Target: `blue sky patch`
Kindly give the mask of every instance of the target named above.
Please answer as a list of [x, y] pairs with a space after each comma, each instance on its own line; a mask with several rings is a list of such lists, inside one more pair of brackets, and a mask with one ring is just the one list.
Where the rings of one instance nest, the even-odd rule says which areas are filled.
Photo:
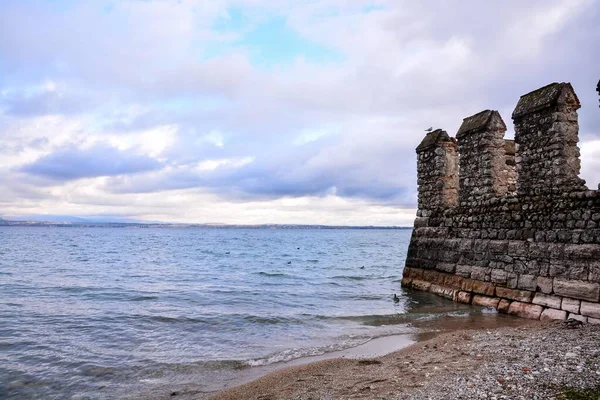
[[255, 65], [269, 68], [278, 65], [290, 63], [300, 57], [310, 62], [320, 64], [341, 61], [343, 56], [335, 50], [311, 41], [303, 37], [289, 26], [285, 17], [273, 15], [255, 22], [250, 18], [246, 17], [240, 9], [231, 9], [226, 18], [220, 18], [214, 26], [215, 30], [224, 33], [228, 32], [241, 35], [239, 39], [233, 41], [232, 46], [222, 48], [216, 47], [208, 50], [204, 55], [211, 56], [224, 53], [233, 47], [243, 48], [249, 52], [251, 62]]

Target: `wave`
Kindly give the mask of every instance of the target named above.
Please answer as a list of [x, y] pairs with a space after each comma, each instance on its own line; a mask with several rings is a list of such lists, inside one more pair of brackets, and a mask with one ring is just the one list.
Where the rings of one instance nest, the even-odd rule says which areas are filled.
[[154, 300], [159, 299], [159, 296], [143, 295], [142, 296], [138, 296], [130, 299], [130, 301], [143, 301]]
[[252, 367], [269, 365], [288, 362], [302, 358], [318, 356], [333, 352], [339, 351], [358, 346], [367, 342], [372, 339], [369, 337], [364, 338], [358, 338], [348, 339], [335, 344], [314, 347], [286, 349], [286, 350], [268, 355], [264, 357], [252, 359], [247, 361], [247, 365]]
[[273, 273], [261, 271], [259, 272], [255, 272], [254, 274], [262, 276], [271, 277], [291, 277], [293, 276], [285, 273]]
[[331, 279], [350, 280], [359, 281], [364, 280], [371, 279], [371, 277], [365, 276], [357, 276], [347, 275], [349, 276], [343, 275], [337, 275], [339, 276], [335, 276], [331, 277]]

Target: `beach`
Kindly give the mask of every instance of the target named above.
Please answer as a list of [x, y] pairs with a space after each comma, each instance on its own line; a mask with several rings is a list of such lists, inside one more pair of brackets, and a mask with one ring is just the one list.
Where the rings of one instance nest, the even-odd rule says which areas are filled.
[[332, 359], [278, 371], [252, 382], [219, 393], [211, 400], [260, 399], [264, 400], [289, 399], [301, 400], [318, 399], [540, 399], [599, 398], [595, 397], [566, 397], [572, 389], [591, 389], [600, 386], [600, 325], [586, 325], [578, 329], [567, 329], [562, 322], [546, 323], [526, 321], [521, 326], [490, 329], [462, 330], [444, 333], [384, 356], [365, 359]]

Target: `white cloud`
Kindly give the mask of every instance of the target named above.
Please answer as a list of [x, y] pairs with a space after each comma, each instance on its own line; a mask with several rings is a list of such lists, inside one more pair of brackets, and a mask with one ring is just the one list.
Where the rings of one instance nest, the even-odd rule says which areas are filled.
[[[288, 222], [384, 224], [411, 224], [416, 186], [414, 149], [430, 125], [455, 132], [463, 118], [486, 108], [500, 109], [510, 129], [510, 114], [521, 94], [553, 81], [572, 81], [584, 106], [580, 113], [584, 140], [582, 144], [582, 175], [589, 182], [598, 181], [597, 97], [592, 88], [597, 80], [600, 7], [592, 0], [553, 0], [541, 3], [508, 2], [323, 0], [318, 2], [261, 0], [158, 0], [142, 1], [126, 0], [105, 8], [101, 1], [76, 2], [60, 12], [51, 4], [9, 1], [0, 5], [0, 122], [0, 214], [44, 213], [86, 215], [109, 213], [147, 219], [198, 222]], [[160, 160], [162, 170], [105, 178], [89, 178], [51, 184], [18, 175], [13, 170], [62, 149], [88, 149], [105, 146]], [[297, 37], [331, 50], [332, 58], [323, 64], [302, 56], [268, 69], [253, 63], [250, 49], [237, 44], [237, 40], [273, 16], [283, 18]], [[233, 28], [225, 31], [214, 28], [216, 19], [227, 19]], [[240, 12], [247, 21], [238, 22]]]

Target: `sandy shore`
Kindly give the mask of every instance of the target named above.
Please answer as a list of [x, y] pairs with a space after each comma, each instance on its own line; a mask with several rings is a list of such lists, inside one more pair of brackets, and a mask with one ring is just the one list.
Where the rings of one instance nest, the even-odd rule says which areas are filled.
[[589, 388], [600, 386], [600, 326], [587, 325], [579, 329], [567, 329], [560, 323], [528, 322], [521, 326], [447, 332], [382, 357], [363, 359], [332, 359], [289, 368], [269, 374], [255, 381], [222, 392], [211, 398], [217, 400], [259, 399], [263, 400], [290, 399], [300, 400], [323, 399], [560, 399], [566, 388]]

